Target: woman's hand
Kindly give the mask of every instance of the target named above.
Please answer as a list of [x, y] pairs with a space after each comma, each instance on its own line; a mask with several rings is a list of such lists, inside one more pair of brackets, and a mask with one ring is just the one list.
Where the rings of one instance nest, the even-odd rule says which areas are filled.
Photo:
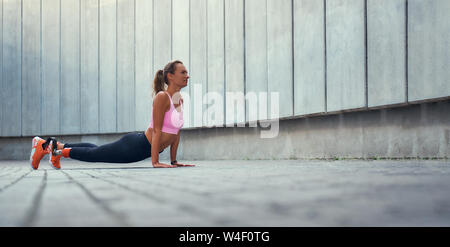
[[154, 166], [152, 167], [157, 168], [175, 168], [178, 166], [174, 165], [170, 165], [161, 163], [156, 163], [152, 165]]
[[177, 162], [177, 163], [174, 164], [175, 166], [180, 167], [194, 167], [195, 165], [186, 164], [182, 164]]

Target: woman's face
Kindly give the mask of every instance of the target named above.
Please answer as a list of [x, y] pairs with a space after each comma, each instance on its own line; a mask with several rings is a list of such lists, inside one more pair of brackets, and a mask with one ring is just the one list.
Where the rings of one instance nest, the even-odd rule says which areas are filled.
[[177, 62], [176, 67], [174, 74], [168, 73], [168, 78], [171, 84], [172, 83], [173, 83], [181, 88], [183, 88], [188, 85], [187, 84], [189, 77], [188, 73], [184, 65], [180, 63], [178, 63]]

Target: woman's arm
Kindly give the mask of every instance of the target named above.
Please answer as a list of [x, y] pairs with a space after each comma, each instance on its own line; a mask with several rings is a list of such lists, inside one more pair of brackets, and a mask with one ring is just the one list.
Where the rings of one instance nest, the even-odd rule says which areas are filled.
[[162, 133], [162, 129], [165, 111], [169, 103], [169, 97], [164, 93], [158, 93], [155, 97], [153, 104], [153, 126], [151, 144], [152, 148], [151, 149], [152, 164], [154, 168], [167, 167], [177, 167], [175, 166], [159, 163], [159, 157], [160, 141]]
[[171, 144], [170, 151], [170, 156], [171, 162], [175, 161], [176, 159], [177, 153], [177, 149], [179, 144], [180, 136], [180, 131], [177, 135], [177, 137], [173, 144]]
[[[171, 163], [174, 161], [176, 161], [176, 158], [177, 150], [180, 138], [180, 133], [178, 133], [177, 137], [173, 144], [172, 144], [170, 149]], [[188, 167], [192, 167], [196, 165], [182, 164], [177, 162], [172, 165], [174, 165], [178, 167], [182, 167], [183, 166]]]

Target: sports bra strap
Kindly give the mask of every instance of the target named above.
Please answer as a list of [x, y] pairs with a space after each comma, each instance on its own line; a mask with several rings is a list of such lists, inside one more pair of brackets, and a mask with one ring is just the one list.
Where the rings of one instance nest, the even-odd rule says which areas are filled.
[[[168, 96], [170, 100], [171, 104], [171, 109], [172, 107], [173, 105], [173, 108], [175, 108], [172, 98], [168, 92], [166, 91], [164, 91]], [[180, 101], [180, 105], [182, 105], [181, 100]]]
[[164, 94], [165, 92], [168, 96], [172, 105], [173, 105], [173, 102], [170, 95], [167, 91], [164, 91]]

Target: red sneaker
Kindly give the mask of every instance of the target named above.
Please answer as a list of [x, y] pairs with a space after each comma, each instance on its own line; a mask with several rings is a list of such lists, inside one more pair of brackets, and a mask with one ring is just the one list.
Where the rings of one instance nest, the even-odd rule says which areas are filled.
[[48, 152], [48, 142], [37, 136], [33, 138], [32, 143], [32, 148], [30, 158], [30, 163], [33, 169], [38, 169], [41, 160]]
[[60, 160], [62, 156], [61, 154], [61, 150], [57, 150], [56, 147], [57, 147], [57, 143], [56, 139], [52, 139], [50, 142], [48, 149], [49, 149], [50, 157], [49, 162], [54, 169], [59, 169], [61, 168], [60, 164]]

